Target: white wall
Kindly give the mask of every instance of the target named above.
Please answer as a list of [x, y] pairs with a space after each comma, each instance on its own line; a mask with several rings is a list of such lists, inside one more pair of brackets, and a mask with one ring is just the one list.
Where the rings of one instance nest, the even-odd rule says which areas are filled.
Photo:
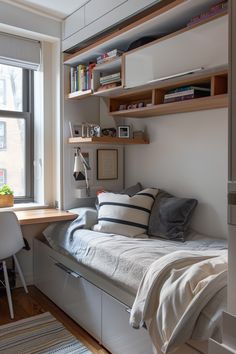
[[130, 146], [125, 148], [125, 182], [127, 186], [139, 181], [145, 186], [152, 186], [162, 188], [177, 196], [198, 198], [199, 203], [193, 218], [192, 227], [196, 230], [205, 234], [218, 237], [227, 237], [227, 131], [228, 127], [227, 116], [228, 109], [212, 110], [141, 119], [127, 119], [127, 124], [132, 123], [135, 130], [141, 128], [146, 130], [150, 139], [150, 144], [145, 146]]

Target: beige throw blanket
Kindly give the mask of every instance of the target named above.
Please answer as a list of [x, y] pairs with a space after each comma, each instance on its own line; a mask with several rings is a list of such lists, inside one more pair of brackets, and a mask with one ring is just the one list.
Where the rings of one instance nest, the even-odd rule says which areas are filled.
[[145, 324], [149, 332], [154, 347], [157, 353], [169, 353], [190, 339], [197, 319], [201, 311], [206, 305], [227, 283], [227, 251], [177, 251], [162, 257], [153, 263], [146, 272], [140, 284], [135, 301], [132, 308], [130, 319], [130, 324], [135, 328], [139, 328]]

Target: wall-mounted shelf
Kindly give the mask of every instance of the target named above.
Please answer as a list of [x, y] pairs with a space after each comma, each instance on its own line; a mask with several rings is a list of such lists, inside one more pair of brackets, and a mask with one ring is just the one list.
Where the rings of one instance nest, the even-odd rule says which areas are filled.
[[91, 90], [80, 91], [76, 91], [68, 94], [67, 97], [69, 99], [83, 99], [92, 95], [92, 90], [90, 89]]
[[[220, 70], [213, 72], [212, 70], [208, 73], [202, 73], [197, 76], [190, 76], [177, 80], [164, 82], [160, 83], [158, 87], [139, 92], [133, 92], [121, 95], [122, 96], [110, 98], [110, 109], [109, 114], [113, 116], [128, 117], [140, 118], [164, 115], [187, 112], [227, 107], [228, 106], [227, 83], [227, 70]], [[164, 103], [164, 96], [170, 89], [177, 89], [183, 86], [199, 86], [208, 87], [210, 91], [209, 96], [185, 100], [177, 102], [168, 103]], [[144, 107], [136, 108], [139, 103], [144, 103]], [[125, 106], [130, 109], [120, 109]]]
[[118, 144], [122, 145], [141, 144], [149, 144], [149, 140], [147, 139], [142, 139], [134, 138], [136, 139], [128, 138], [122, 138], [114, 137], [104, 136], [102, 137], [98, 137], [80, 138], [82, 137], [69, 138], [69, 143], [72, 144], [111, 144], [109, 145]]

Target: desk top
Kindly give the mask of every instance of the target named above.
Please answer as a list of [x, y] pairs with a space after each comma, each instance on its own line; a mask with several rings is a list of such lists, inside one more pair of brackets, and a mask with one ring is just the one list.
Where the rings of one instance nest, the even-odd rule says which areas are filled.
[[61, 221], [66, 221], [75, 219], [78, 215], [69, 212], [56, 209], [53, 209], [50, 208], [46, 209], [29, 210], [25, 211], [15, 211], [15, 213], [19, 221], [20, 225], [29, 225], [43, 223]]

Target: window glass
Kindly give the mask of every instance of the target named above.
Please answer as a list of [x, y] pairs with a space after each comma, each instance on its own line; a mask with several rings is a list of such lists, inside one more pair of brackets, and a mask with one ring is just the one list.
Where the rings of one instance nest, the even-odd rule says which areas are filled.
[[1, 168], [0, 169], [0, 188], [5, 184], [7, 183], [6, 174], [6, 170]]
[[0, 64], [0, 110], [18, 111], [22, 111], [23, 107], [23, 70], [22, 68]]
[[26, 166], [25, 155], [26, 157], [25, 148], [25, 127], [26, 129], [25, 119], [16, 118], [0, 118], [0, 127], [1, 123], [5, 123], [7, 132], [6, 137], [6, 143], [7, 149], [0, 151], [0, 164], [1, 168], [7, 172], [7, 182], [14, 191], [14, 195], [21, 197], [26, 195], [25, 176]]
[[[15, 202], [22, 202], [33, 201], [34, 175], [33, 164], [34, 148], [33, 117], [33, 102], [34, 92], [33, 71], [17, 67], [0, 64], [0, 169], [5, 171], [2, 175], [2, 182], [5, 178], [6, 183], [13, 189], [14, 193]], [[1, 184], [1, 176], [0, 181]]]
[[5, 149], [6, 147], [6, 122], [5, 122], [1, 120], [0, 121], [0, 150]]

